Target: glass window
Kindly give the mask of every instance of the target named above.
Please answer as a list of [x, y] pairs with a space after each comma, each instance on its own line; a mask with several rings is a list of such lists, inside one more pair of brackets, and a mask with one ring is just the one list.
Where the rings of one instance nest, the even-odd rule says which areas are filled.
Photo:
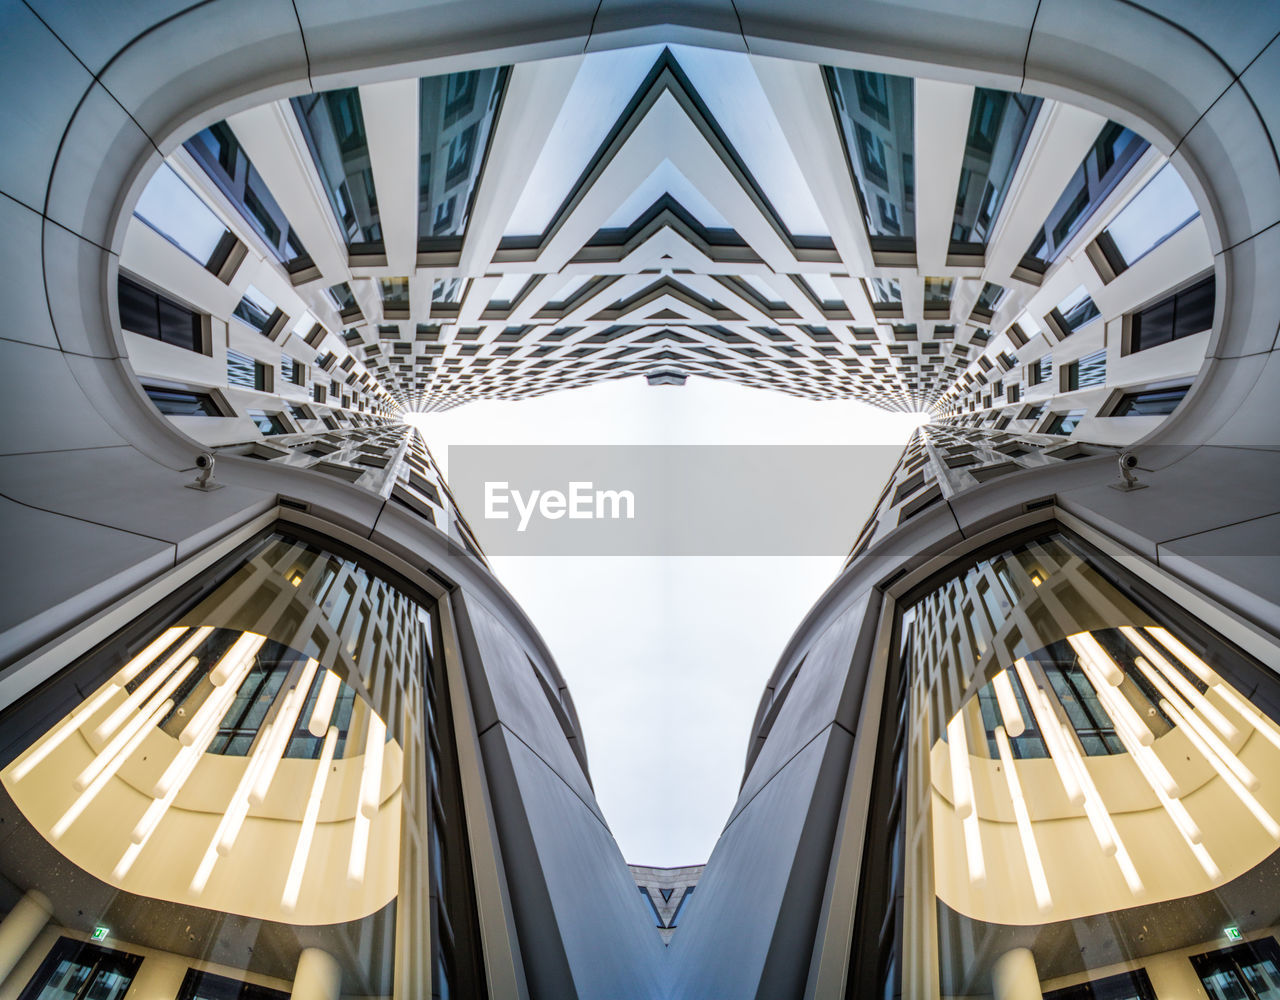
[[278, 261], [287, 266], [309, 262], [309, 258], [281, 209], [226, 122], [218, 122], [189, 139], [184, 146], [257, 234], [261, 237]]
[[1201, 281], [1133, 314], [1132, 320], [1130, 346], [1131, 352], [1136, 352], [1209, 330], [1212, 325], [1215, 294], [1215, 278], [1211, 275]]
[[143, 389], [162, 414], [173, 416], [205, 416], [218, 417], [223, 415], [212, 396], [206, 393], [160, 386], [143, 384]]
[[[1280, 994], [1280, 958], [1271, 942], [1280, 828], [1274, 790], [1280, 770], [1279, 684], [1272, 672], [1202, 626], [1153, 585], [1144, 584], [1070, 536], [1057, 531], [993, 547], [924, 583], [902, 598], [879, 730], [882, 735], [868, 809], [882, 821], [869, 828], [851, 955], [848, 996], [989, 996], [995, 964], [1016, 967], [1019, 980], [1046, 997], [1151, 1000], [1150, 983], [1136, 971], [1115, 976], [1116, 962], [1195, 970], [1211, 997], [1247, 1000]], [[1019, 756], [1013, 745], [1034, 728], [1045, 753]], [[1250, 940], [1250, 947], [1217, 951], [1225, 928]]]
[[163, 164], [151, 178], [139, 199], [134, 214], [203, 266], [210, 265], [229, 233], [219, 218], [191, 188], [167, 164]]
[[1085, 356], [1069, 364], [1067, 372], [1068, 383], [1066, 387], [1068, 391], [1104, 384], [1106, 377], [1106, 350], [1102, 349]]
[[278, 309], [274, 302], [254, 286], [250, 285], [233, 312], [233, 316], [260, 333], [267, 334], [278, 313]]
[[951, 239], [956, 242], [981, 245], [988, 241], [1042, 103], [1041, 99], [980, 87], [975, 90], [956, 204]]
[[123, 1000], [143, 960], [141, 956], [106, 948], [61, 936], [35, 974], [19, 996], [19, 1000]]
[[1124, 394], [1110, 415], [1114, 417], [1167, 415], [1173, 412], [1190, 389], [1190, 385], [1180, 385], [1164, 388], [1157, 388], [1137, 391]]
[[227, 349], [227, 372], [228, 384], [254, 390], [269, 391], [267, 365], [233, 349]]
[[1079, 409], [1069, 411], [1065, 413], [1055, 414], [1045, 428], [1044, 433], [1052, 434], [1069, 435], [1074, 431], [1080, 421], [1084, 416], [1086, 411]]
[[1167, 163], [1128, 203], [1104, 231], [1122, 266], [1118, 271], [1133, 264], [1200, 214], [1193, 197], [1172, 163]]
[[280, 371], [283, 379], [292, 384], [301, 386], [306, 384], [306, 366], [286, 354], [282, 354]]
[[246, 413], [265, 436], [291, 433], [289, 429], [285, 423], [281, 414], [277, 412], [267, 412], [260, 410], [250, 410]]
[[1065, 336], [1073, 333], [1100, 316], [1100, 311], [1083, 285], [1078, 287], [1071, 293], [1052, 311], [1051, 316]]
[[441, 303], [450, 304], [460, 302], [462, 291], [462, 279], [458, 278], [438, 279], [434, 282], [432, 299], [434, 303]]
[[290, 99], [333, 211], [348, 246], [381, 244], [382, 232], [367, 140], [358, 90], [353, 87]]
[[1029, 383], [1033, 385], [1038, 385], [1048, 381], [1052, 373], [1052, 355], [1045, 355], [1030, 364], [1028, 369]]
[[410, 305], [409, 279], [405, 277], [379, 278], [380, 288], [384, 309], [395, 310], [408, 310]]
[[696, 887], [694, 886], [688, 886], [684, 891], [677, 906], [675, 913], [673, 915], [669, 926], [673, 928], [677, 926], [685, 906], [691, 897]]
[[1024, 263], [1039, 271], [1055, 261], [1072, 238], [1085, 224], [1149, 144], [1134, 133], [1114, 122], [1108, 122], [1072, 177], [1025, 256]]
[[841, 293], [829, 275], [817, 272], [796, 277], [808, 290], [813, 299], [819, 302], [824, 308], [835, 309], [843, 308], [845, 304]]
[[189, 968], [176, 1000], [289, 1000], [289, 993]]
[[1191, 962], [1208, 996], [1213, 1000], [1280, 1000], [1280, 948], [1273, 937], [1265, 937], [1243, 944], [1190, 957]]
[[668, 926], [664, 922], [652, 897], [651, 892], [646, 886], [640, 886], [639, 890], [649, 907], [657, 927], [664, 927]]
[[873, 248], [896, 249], [895, 239], [913, 241], [915, 236], [914, 211], [914, 126], [913, 81], [909, 78], [827, 66], [825, 72], [837, 119]]
[[900, 280], [896, 278], [879, 278], [871, 277], [870, 282], [873, 294], [873, 305], [882, 306], [901, 304], [901, 291]]
[[290, 332], [294, 335], [305, 340], [310, 334], [312, 329], [316, 324], [315, 318], [309, 312], [304, 311], [293, 324]]
[[342, 282], [329, 287], [327, 291], [329, 297], [341, 315], [345, 317], [353, 313], [360, 313], [360, 308], [348, 283]]
[[949, 309], [954, 281], [950, 278], [930, 277], [925, 277], [924, 282], [925, 309]]
[[[24, 697], [0, 727], [5, 826], [13, 848], [0, 853], [0, 875], [8, 885], [31, 885], [54, 901], [51, 925], [85, 932], [107, 924], [113, 951], [74, 941], [60, 944], [49, 954], [23, 1000], [122, 1000], [138, 961], [180, 971], [218, 958], [218, 975], [189, 971], [179, 994], [188, 1000], [272, 1000], [288, 993], [304, 947], [323, 947], [337, 964], [344, 997], [424, 997], [441, 955], [458, 996], [487, 996], [452, 719], [434, 600], [401, 581], [392, 583], [374, 563], [273, 532], [249, 541], [224, 560], [202, 569], [198, 587], [181, 588]], [[333, 592], [349, 593], [367, 618], [355, 644], [330, 621], [324, 605]], [[449, 878], [441, 880], [430, 836], [440, 837]], [[439, 697], [428, 710], [428, 685]]]
[[118, 281], [118, 304], [122, 329], [196, 352], [201, 352], [203, 347], [202, 322], [199, 314], [120, 274]]
[[983, 287], [975, 303], [974, 311], [991, 316], [1006, 293], [1006, 289], [1002, 286], [989, 282], [984, 282]]

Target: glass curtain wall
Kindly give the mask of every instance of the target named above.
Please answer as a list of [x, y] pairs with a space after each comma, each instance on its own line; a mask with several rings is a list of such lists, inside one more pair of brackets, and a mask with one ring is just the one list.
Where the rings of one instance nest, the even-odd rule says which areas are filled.
[[980, 252], [989, 239], [1042, 103], [1042, 99], [980, 87], [975, 89], [956, 201], [951, 237], [953, 252]]
[[1084, 226], [1150, 144], [1118, 123], [1108, 121], [1068, 183], [1024, 257], [1021, 265], [1034, 273], [1042, 273], [1055, 261], [1078, 231]]
[[829, 91], [873, 249], [889, 251], [915, 251], [914, 193], [914, 82], [910, 78], [843, 68], [824, 67]]
[[310, 264], [310, 259], [279, 206], [227, 123], [223, 121], [210, 126], [187, 141], [183, 145], [262, 239], [279, 262], [291, 271], [301, 270]]
[[459, 245], [466, 227], [501, 100], [507, 68], [463, 72], [424, 78], [419, 83], [419, 187], [418, 232], [421, 249]]
[[290, 99], [319, 175], [349, 250], [364, 253], [382, 252], [382, 231], [378, 202], [359, 92], [355, 87]]
[[[1075, 540], [1059, 532], [999, 551], [903, 603], [885, 707], [873, 802], [867, 857], [878, 862], [862, 886], [849, 995], [897, 997], [1147, 997], [1200, 996], [1253, 998], [1273, 996], [1266, 962], [1280, 930], [1280, 842], [1280, 692], [1272, 673], [1110, 568]], [[1254, 979], [1253, 993], [1210, 988], [1212, 977]], [[1237, 942], [1248, 944], [1248, 963], [1226, 961]]]
[[305, 965], [331, 985], [331, 995], [410, 998], [482, 995], [484, 987], [436, 603], [352, 557], [276, 532], [249, 544], [219, 573], [210, 574], [61, 673], [0, 717], [0, 819], [7, 834], [0, 846], [0, 901], [12, 915], [21, 897], [51, 912], [14, 971], [33, 997], [80, 996], [66, 984], [106, 976], [94, 995], [108, 996], [126, 974], [153, 996], [286, 996]]

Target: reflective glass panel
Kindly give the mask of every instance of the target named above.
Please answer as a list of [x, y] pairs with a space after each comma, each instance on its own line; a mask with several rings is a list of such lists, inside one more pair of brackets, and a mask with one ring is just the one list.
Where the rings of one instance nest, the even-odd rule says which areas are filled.
[[381, 243], [382, 235], [377, 198], [359, 94], [355, 87], [290, 99], [339, 226], [348, 245]]
[[265, 243], [280, 263], [287, 265], [309, 258], [281, 209], [269, 191], [264, 180], [251, 162], [228, 124], [224, 121], [215, 124], [188, 140], [184, 146]]
[[1145, 416], [1166, 415], [1173, 412], [1189, 390], [1189, 386], [1181, 385], [1163, 388], [1144, 390], [1125, 394], [1111, 415], [1116, 417], [1131, 416]]
[[1105, 230], [1126, 265], [1131, 265], [1198, 215], [1198, 209], [1192, 196], [1178, 172], [1171, 163], [1165, 165], [1129, 202]]
[[1068, 383], [1066, 387], [1068, 391], [1104, 384], [1106, 377], [1106, 350], [1102, 349], [1085, 356], [1070, 364], [1068, 368]]
[[288, 433], [289, 429], [279, 413], [259, 410], [250, 410], [246, 413], [253, 421], [261, 433], [267, 436]]
[[161, 295], [121, 274], [118, 279], [117, 300], [122, 329], [197, 352], [203, 349], [202, 321], [197, 313]]
[[[1084, 416], [1086, 411], [1079, 409], [1057, 414], [1051, 419], [1045, 429], [1044, 433], [1067, 435], [1071, 434]], [[1064, 695], [1068, 693], [1064, 691]]]
[[422, 78], [419, 84], [419, 196], [418, 235], [420, 240], [463, 235], [493, 128], [506, 74], [504, 69], [486, 69]]
[[210, 394], [161, 386], [143, 385], [144, 391], [162, 414], [173, 416], [203, 416], [220, 417], [222, 413]]
[[952, 241], [985, 245], [989, 237], [1041, 105], [1042, 99], [979, 87], [975, 89], [952, 227]]
[[227, 384], [244, 388], [262, 391], [267, 389], [266, 380], [266, 365], [234, 349], [227, 349]]
[[208, 265], [226, 234], [227, 229], [216, 215], [192, 189], [186, 185], [172, 168], [165, 163], [154, 174], [139, 199], [134, 214], [202, 265]]
[[233, 316], [259, 332], [264, 334], [271, 325], [272, 318], [277, 310], [275, 303], [254, 286], [250, 285], [233, 312]]
[[1131, 131], [1114, 122], [1108, 122], [1066, 186], [1038, 235], [1027, 252], [1024, 262], [1041, 269], [1055, 261], [1070, 241], [1112, 191], [1149, 144]]
[[1211, 276], [1133, 314], [1131, 334], [1131, 351], [1135, 352], [1162, 345], [1173, 340], [1209, 330], [1212, 324], [1215, 301], [1215, 278]]
[[1084, 286], [1079, 286], [1060, 303], [1054, 311], [1053, 316], [1065, 333], [1072, 333], [1100, 316], [1100, 312]]
[[894, 239], [914, 241], [914, 82], [909, 78], [827, 66], [826, 74], [838, 122], [869, 234], [875, 247], [877, 237], [889, 239], [880, 246], [892, 248]]
[[[994, 996], [1143, 997], [1142, 969], [1166, 996], [1209, 995], [1250, 998], [1276, 990], [1276, 958], [1265, 946], [1280, 920], [1280, 728], [1267, 707], [1278, 705], [1275, 675], [1191, 619], [1152, 587], [1129, 580], [1113, 565], [1063, 534], [1052, 534], [994, 551], [907, 598], [901, 612], [896, 674], [891, 672], [877, 796], [892, 795], [885, 834], [900, 846], [879, 848], [894, 867], [873, 880], [885, 916], [886, 996], [977, 997]], [[1216, 954], [1228, 931], [1252, 945], [1237, 956]], [[998, 985], [1019, 981], [1021, 993]], [[864, 969], [873, 950], [862, 947]]]
[[51, 901], [50, 931], [30, 944], [18, 967], [40, 997], [112, 1000], [123, 995], [137, 962], [173, 977], [160, 995], [208, 998], [297, 996], [293, 982], [302, 964], [337, 965], [336, 996], [421, 998], [440, 994], [439, 967], [461, 996], [487, 995], [479, 951], [449, 705], [433, 601], [351, 556], [280, 533], [247, 544], [10, 708], [0, 719], [0, 873], [8, 884], [37, 889]]

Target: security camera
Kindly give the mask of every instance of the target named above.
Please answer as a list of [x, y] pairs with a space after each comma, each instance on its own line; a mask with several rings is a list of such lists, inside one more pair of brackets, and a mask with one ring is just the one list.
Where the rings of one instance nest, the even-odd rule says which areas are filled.
[[194, 482], [186, 484], [188, 488], [199, 490], [203, 492], [207, 492], [222, 488], [220, 484], [213, 481], [213, 474], [215, 462], [215, 456], [209, 452], [197, 454], [195, 461], [196, 467], [200, 470]]
[[1120, 482], [1111, 484], [1114, 489], [1127, 492], [1146, 488], [1148, 484], [1139, 482], [1132, 470], [1138, 467], [1138, 457], [1134, 452], [1124, 451], [1118, 455], [1118, 463], [1121, 480]]

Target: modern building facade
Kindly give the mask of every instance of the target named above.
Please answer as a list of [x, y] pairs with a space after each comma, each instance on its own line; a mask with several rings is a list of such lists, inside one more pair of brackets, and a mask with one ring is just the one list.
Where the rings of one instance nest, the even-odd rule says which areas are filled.
[[[1280, 12], [1266, 4], [1020, 2], [963, 10], [944, 4], [465, 4], [440, 6], [45, 4], [3, 8], [3, 228], [5, 439], [0, 478], [9, 563], [0, 640], [0, 997], [997, 997], [1266, 997], [1279, 991], [1280, 503], [1276, 281]], [[428, 448], [401, 415], [642, 375], [661, 385], [697, 376], [932, 415], [908, 446], [840, 576], [797, 629], [762, 697], [735, 810], [702, 871], [628, 868], [595, 801], [573, 701], [537, 631], [491, 573]]]

